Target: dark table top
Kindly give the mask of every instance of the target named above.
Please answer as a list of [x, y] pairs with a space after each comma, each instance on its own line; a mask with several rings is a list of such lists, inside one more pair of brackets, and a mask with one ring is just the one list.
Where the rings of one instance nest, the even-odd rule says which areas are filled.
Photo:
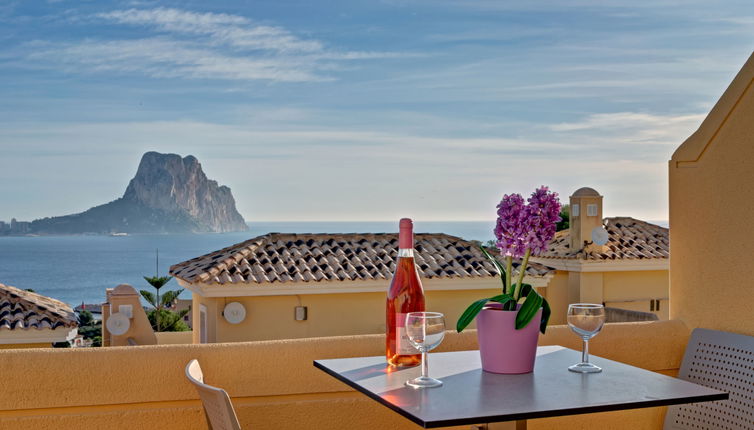
[[482, 372], [478, 350], [429, 354], [429, 376], [443, 380], [444, 386], [419, 390], [403, 385], [406, 380], [420, 375], [419, 367], [396, 370], [388, 367], [384, 356], [321, 360], [313, 361], [315, 366], [425, 428], [518, 420], [679, 404], [727, 399], [727, 393], [625, 364], [594, 356], [589, 357], [593, 363], [603, 368], [603, 372], [594, 374], [579, 374], [568, 371], [567, 367], [580, 361], [580, 352], [557, 346], [538, 347], [534, 373], [519, 375], [502, 375]]

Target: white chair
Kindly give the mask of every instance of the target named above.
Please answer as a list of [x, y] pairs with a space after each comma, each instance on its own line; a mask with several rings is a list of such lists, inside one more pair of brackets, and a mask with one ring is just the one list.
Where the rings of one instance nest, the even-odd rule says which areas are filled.
[[241, 430], [235, 411], [228, 395], [225, 390], [208, 385], [204, 383], [202, 370], [197, 360], [193, 358], [187, 365], [185, 370], [187, 378], [195, 387], [201, 399], [208, 425], [210, 430]]
[[664, 430], [698, 430], [702, 429], [717, 430], [754, 430], [754, 337], [706, 329], [694, 329], [686, 349], [679, 373], [679, 378], [701, 385], [730, 393], [729, 399], [721, 401], [696, 403], [669, 407], [665, 417]]

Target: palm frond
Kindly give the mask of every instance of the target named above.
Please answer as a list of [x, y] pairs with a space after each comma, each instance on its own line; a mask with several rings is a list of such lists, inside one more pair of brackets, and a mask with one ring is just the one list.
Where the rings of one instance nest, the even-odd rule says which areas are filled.
[[140, 290], [140, 293], [143, 298], [152, 306], [156, 308], [157, 306], [157, 301], [155, 296], [152, 292], [145, 290]]
[[162, 276], [164, 277], [156, 276], [150, 277], [144, 276], [144, 279], [153, 287], [158, 290], [168, 283], [172, 278], [171, 276]]
[[177, 290], [169, 291], [165, 292], [161, 297], [161, 302], [162, 306], [170, 306], [176, 301], [178, 297], [183, 291], [182, 288], [181, 290]]

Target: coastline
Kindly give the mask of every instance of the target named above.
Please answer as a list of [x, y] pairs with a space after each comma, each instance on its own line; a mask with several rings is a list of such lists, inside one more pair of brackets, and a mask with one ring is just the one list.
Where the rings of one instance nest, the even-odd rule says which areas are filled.
[[[112, 288], [121, 283], [128, 283], [138, 289], [147, 288], [142, 276], [155, 275], [155, 251], [159, 250], [159, 275], [165, 275], [171, 265], [272, 232], [287, 233], [370, 233], [397, 232], [398, 225], [396, 221], [348, 222], [311, 222], [290, 221], [286, 222], [250, 222], [248, 231], [231, 233], [131, 234], [127, 236], [85, 235], [0, 236], [0, 283], [24, 289], [28, 288], [73, 305], [103, 302], [106, 288]], [[493, 238], [494, 221], [476, 221], [426, 222], [416, 221], [415, 228], [416, 233], [441, 233], [484, 242]], [[168, 285], [174, 289], [180, 287], [173, 281]], [[188, 298], [191, 294], [185, 293], [180, 297]]]

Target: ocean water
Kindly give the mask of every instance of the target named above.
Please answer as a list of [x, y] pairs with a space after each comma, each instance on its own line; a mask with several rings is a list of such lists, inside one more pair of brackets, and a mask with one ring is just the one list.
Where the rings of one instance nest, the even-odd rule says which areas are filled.
[[[362, 233], [397, 232], [397, 222], [263, 222], [249, 224], [250, 230], [246, 232], [217, 234], [136, 235], [122, 237], [94, 236], [0, 237], [0, 283], [24, 289], [31, 289], [75, 306], [81, 303], [99, 303], [105, 300], [105, 290], [125, 282], [139, 289], [151, 289], [142, 276], [154, 276], [156, 269], [155, 252], [159, 248], [159, 275], [165, 275], [171, 265], [271, 232], [294, 233]], [[486, 222], [415, 222], [415, 232], [445, 233], [471, 240], [491, 240], [494, 221]], [[175, 289], [179, 287], [174, 279], [165, 287]], [[189, 298], [190, 294], [185, 291], [182, 297]]]

